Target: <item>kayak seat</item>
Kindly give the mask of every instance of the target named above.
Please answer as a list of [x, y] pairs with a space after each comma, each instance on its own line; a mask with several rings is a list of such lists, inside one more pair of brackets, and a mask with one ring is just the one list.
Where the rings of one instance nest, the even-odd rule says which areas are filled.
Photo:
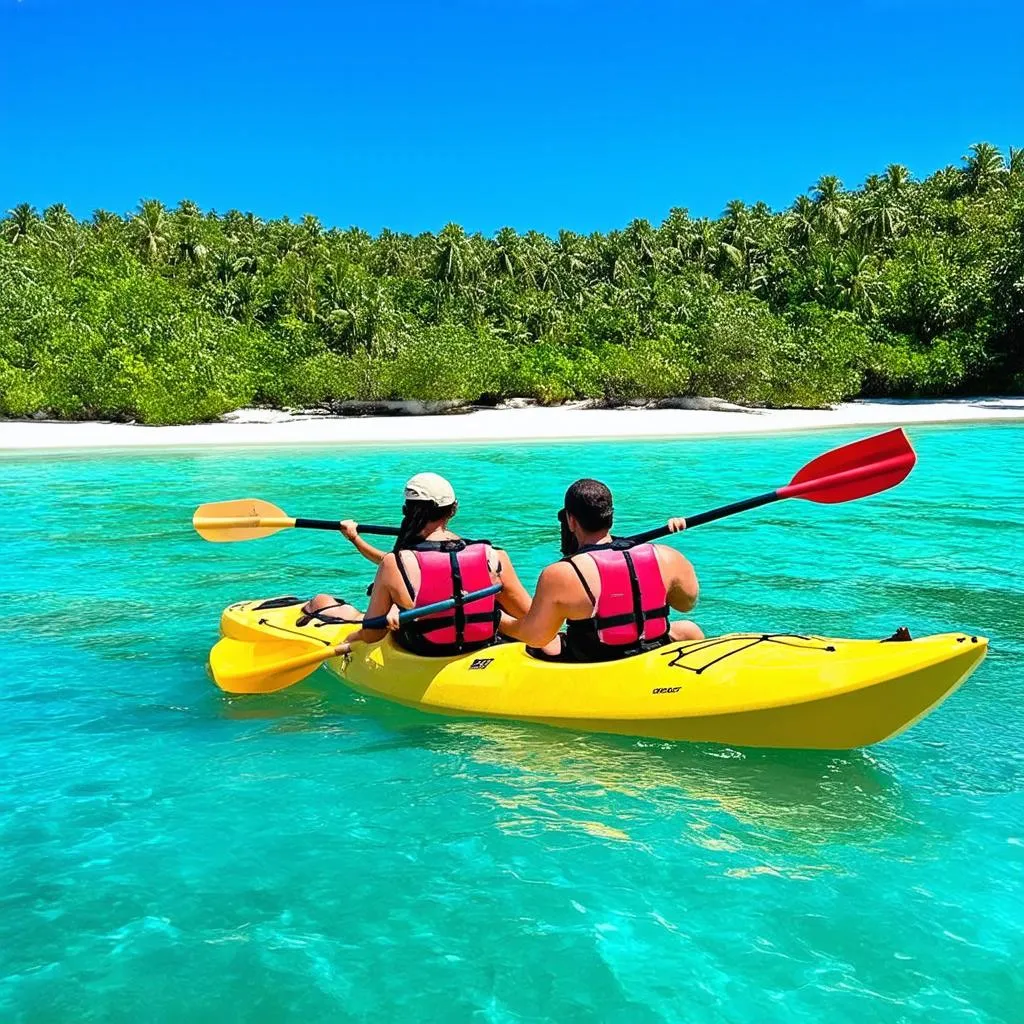
[[258, 611], [275, 609], [304, 604], [304, 599], [293, 596], [283, 596], [277, 598], [269, 599], [257, 605], [254, 609]]
[[559, 653], [554, 655], [546, 653], [542, 648], [527, 646], [525, 649], [528, 656], [540, 661], [569, 663], [571, 659], [566, 656], [566, 642], [564, 633], [559, 633], [558, 638], [560, 642], [560, 649]]

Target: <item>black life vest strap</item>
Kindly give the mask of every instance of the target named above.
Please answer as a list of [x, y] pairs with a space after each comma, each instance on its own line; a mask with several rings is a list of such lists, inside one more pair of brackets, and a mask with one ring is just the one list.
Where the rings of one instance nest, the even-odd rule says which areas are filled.
[[453, 589], [453, 597], [455, 602], [453, 610], [454, 615], [455, 645], [460, 653], [465, 643], [465, 634], [466, 618], [464, 596], [461, 573], [461, 569], [458, 559], [458, 552], [450, 550], [449, 555]]
[[633, 618], [637, 630], [638, 638], [643, 638], [645, 622], [640, 585], [634, 562], [627, 549], [622, 551], [629, 572], [633, 607]]
[[411, 604], [415, 606], [415, 597], [411, 580], [408, 573], [402, 556], [403, 552], [400, 550], [395, 553], [396, 561], [399, 571], [407, 590]]
[[582, 545], [574, 552], [565, 558], [571, 558], [578, 554], [582, 554], [589, 553], [593, 551], [608, 550], [622, 551], [638, 545], [633, 538], [622, 538], [612, 537], [610, 543], [604, 544], [594, 544]]
[[626, 539], [613, 541], [611, 545], [586, 545], [572, 555], [561, 559], [570, 565], [577, 576], [589, 600], [596, 611], [597, 601], [580, 568], [574, 560], [576, 554], [587, 554], [596, 550], [617, 550], [623, 552], [630, 578], [633, 606], [633, 611], [610, 616], [593, 616], [588, 620], [571, 620], [574, 624], [578, 623], [584, 629], [589, 622], [595, 631], [634, 623], [641, 638], [648, 620], [667, 618], [671, 612], [668, 604], [651, 609], [643, 609], [639, 581], [633, 560], [629, 554], [628, 549], [631, 545], [624, 543]]
[[[606, 629], [637, 622], [637, 617], [632, 611], [616, 615], [597, 617], [587, 620], [573, 620], [583, 622], [592, 622], [595, 629]], [[643, 611], [641, 617], [643, 624], [650, 620], [668, 617], [670, 610], [668, 604], [660, 607]]]
[[[422, 635], [437, 630], [457, 626], [456, 616], [452, 614], [443, 616], [425, 618], [414, 620], [403, 625], [403, 631]], [[463, 616], [465, 624], [494, 624], [494, 613], [470, 613]], [[458, 641], [450, 646], [458, 647]]]
[[[480, 544], [494, 547], [489, 540], [459, 540], [423, 541], [404, 550], [447, 553], [449, 557], [453, 588], [454, 607], [451, 615], [435, 616], [415, 620], [403, 625], [401, 633], [410, 638], [422, 637], [427, 633], [446, 628], [455, 628], [455, 642], [443, 645], [431, 643], [431, 653], [452, 655], [494, 643], [493, 639], [483, 644], [467, 644], [465, 637], [466, 624], [488, 624], [493, 626], [496, 634], [501, 618], [501, 608], [495, 598], [493, 611], [465, 613], [465, 593], [457, 554], [470, 546]], [[397, 551], [396, 561], [413, 606], [416, 600], [410, 577], [403, 563], [402, 551]]]
[[597, 601], [581, 570], [572, 557], [565, 559], [574, 571], [578, 578], [588, 598], [596, 610]]
[[402, 550], [449, 553], [453, 551], [458, 552], [470, 546], [482, 544], [489, 546], [493, 546], [489, 540], [476, 540], [460, 538], [440, 541], [430, 541], [422, 540], [413, 545], [409, 545]]
[[[406, 550], [428, 552], [457, 553], [472, 545], [482, 544], [492, 547], [490, 540], [469, 540], [461, 538], [457, 540], [435, 541], [421, 541], [395, 552], [396, 562], [401, 576], [406, 587], [410, 602], [415, 606], [415, 595], [411, 580], [402, 557], [402, 552]], [[367, 594], [372, 593], [372, 583]]]
[[[398, 571], [401, 575], [401, 582], [406, 586], [406, 590], [409, 594], [409, 600], [416, 605], [416, 595], [413, 590], [413, 582], [409, 577], [409, 571], [401, 556], [402, 551], [442, 551], [446, 553], [459, 552], [473, 544], [489, 544], [489, 541], [465, 541], [461, 538], [457, 541], [421, 541], [417, 544], [412, 544], [407, 548], [399, 548], [394, 554], [394, 559], [398, 564]], [[373, 590], [372, 584], [369, 591]]]

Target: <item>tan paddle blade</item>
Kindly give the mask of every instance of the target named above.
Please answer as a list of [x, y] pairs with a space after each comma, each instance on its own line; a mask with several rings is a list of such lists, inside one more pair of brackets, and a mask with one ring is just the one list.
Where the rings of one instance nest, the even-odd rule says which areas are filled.
[[324, 646], [313, 640], [294, 639], [268, 640], [252, 643], [222, 637], [211, 649], [209, 663], [210, 673], [218, 687], [228, 693], [241, 694], [262, 694], [275, 692], [290, 686], [313, 673], [325, 661], [337, 653], [334, 645]]
[[230, 501], [208, 503], [199, 507], [193, 517], [193, 526], [203, 539], [213, 542], [227, 542], [251, 540], [271, 535], [283, 529], [291, 528], [295, 521], [281, 509], [267, 501], [249, 498]]

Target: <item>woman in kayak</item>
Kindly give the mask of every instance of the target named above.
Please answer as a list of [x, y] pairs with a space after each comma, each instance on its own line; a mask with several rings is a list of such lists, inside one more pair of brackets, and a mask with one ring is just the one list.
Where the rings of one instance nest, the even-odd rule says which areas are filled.
[[[502, 619], [502, 632], [531, 646], [531, 653], [542, 658], [562, 657], [575, 662], [602, 662], [631, 656], [673, 641], [704, 639], [700, 627], [688, 620], [669, 621], [670, 608], [685, 612], [694, 608], [700, 588], [692, 565], [681, 553], [667, 546], [650, 544], [624, 545], [612, 539], [613, 504], [611, 492], [603, 483], [590, 479], [577, 480], [566, 492], [560, 516], [563, 558], [542, 571], [529, 613], [518, 620]], [[685, 519], [669, 519], [671, 533], [685, 529]], [[558, 633], [564, 622], [565, 633]]]
[[[498, 594], [400, 625], [395, 632], [395, 641], [411, 652], [426, 655], [446, 655], [479, 649], [495, 642], [502, 611], [516, 619], [528, 613], [531, 601], [518, 577], [507, 553], [485, 541], [463, 540], [448, 528], [458, 506], [454, 490], [444, 478], [430, 472], [413, 476], [406, 484], [403, 518], [393, 552], [384, 554], [364, 542], [355, 546], [370, 560], [380, 559], [365, 617], [384, 615], [393, 607], [404, 609], [420, 607], [501, 583], [503, 588]], [[322, 593], [303, 606], [303, 615], [329, 621], [350, 621], [364, 617], [352, 604]], [[387, 630], [360, 629], [348, 638], [348, 642], [374, 642], [386, 635]]]

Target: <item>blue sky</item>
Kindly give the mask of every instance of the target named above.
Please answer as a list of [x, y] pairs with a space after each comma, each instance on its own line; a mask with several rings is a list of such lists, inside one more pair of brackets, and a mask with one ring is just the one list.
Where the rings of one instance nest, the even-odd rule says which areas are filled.
[[262, 217], [314, 213], [327, 225], [415, 231], [438, 229], [450, 220], [489, 234], [506, 223], [521, 230], [607, 230], [643, 216], [658, 223], [673, 205], [714, 216], [734, 197], [784, 207], [823, 173], [835, 173], [851, 186], [893, 161], [921, 176], [959, 159], [973, 141], [1024, 147], [1024, 2], [871, 0], [843, 3], [603, 0], [283, 0], [0, 0], [0, 205], [65, 203], [79, 216], [101, 207], [122, 212], [151, 196], [172, 205], [185, 196], [207, 208], [252, 210]]

